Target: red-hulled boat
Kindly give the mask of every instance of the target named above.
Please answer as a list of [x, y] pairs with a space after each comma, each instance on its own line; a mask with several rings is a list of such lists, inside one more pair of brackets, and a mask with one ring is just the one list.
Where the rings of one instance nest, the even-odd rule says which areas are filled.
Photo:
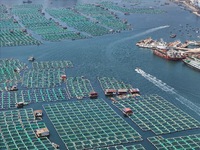
[[181, 60], [185, 58], [186, 58], [186, 56], [180, 52], [179, 52], [175, 50], [169, 50], [166, 48], [155, 48], [157, 49], [153, 49], [153, 53], [158, 56], [168, 60], [171, 60], [176, 61]]

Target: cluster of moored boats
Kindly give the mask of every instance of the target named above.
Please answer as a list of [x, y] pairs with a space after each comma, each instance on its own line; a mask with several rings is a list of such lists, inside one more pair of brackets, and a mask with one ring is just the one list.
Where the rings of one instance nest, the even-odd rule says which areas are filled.
[[[136, 43], [136, 45], [143, 48], [147, 48], [152, 49], [153, 53], [154, 54], [165, 59], [174, 61], [183, 60], [184, 63], [196, 69], [200, 70], [200, 60], [198, 56], [200, 56], [199, 54], [191, 54], [189, 51], [191, 49], [187, 49], [188, 46], [192, 44], [198, 46], [200, 46], [200, 44], [197, 43], [199, 42], [193, 41], [187, 41], [183, 43], [181, 43], [181, 41], [177, 40], [179, 41], [170, 42], [168, 43], [163, 41], [162, 39], [158, 40], [153, 40], [150, 36], [149, 38], [142, 40]], [[198, 53], [198, 51], [196, 52]]]

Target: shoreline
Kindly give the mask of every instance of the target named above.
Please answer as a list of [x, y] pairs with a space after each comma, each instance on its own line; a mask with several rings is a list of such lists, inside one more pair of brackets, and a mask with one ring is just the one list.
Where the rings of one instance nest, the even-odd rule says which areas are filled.
[[194, 13], [195, 15], [200, 17], [200, 8], [197, 8], [192, 4], [186, 0], [183, 1], [179, 0], [171, 0], [171, 1], [176, 3], [179, 4], [184, 5], [188, 10], [192, 11], [193, 15]]

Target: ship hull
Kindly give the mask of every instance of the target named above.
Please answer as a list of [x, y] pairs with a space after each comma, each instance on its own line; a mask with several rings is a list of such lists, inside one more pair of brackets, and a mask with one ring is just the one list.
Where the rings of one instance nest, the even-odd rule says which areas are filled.
[[193, 65], [186, 61], [188, 60], [184, 59], [183, 60], [184, 64], [185, 64], [191, 68], [195, 69], [196, 70], [200, 71], [200, 66], [198, 67], [197, 67]]
[[158, 56], [165, 59], [174, 61], [178, 61], [184, 59], [184, 57], [177, 57], [179, 58], [175, 57], [171, 57], [166, 54], [168, 53], [161, 52], [158, 50], [153, 50], [153, 53]]

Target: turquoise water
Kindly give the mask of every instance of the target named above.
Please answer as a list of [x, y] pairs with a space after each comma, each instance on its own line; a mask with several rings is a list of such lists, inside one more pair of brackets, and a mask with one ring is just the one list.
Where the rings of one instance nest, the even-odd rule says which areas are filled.
[[[0, 47], [0, 58], [15, 58], [27, 63], [30, 67], [31, 65], [26, 58], [33, 55], [38, 61], [65, 60], [69, 60], [73, 62], [75, 68], [67, 70], [67, 76], [86, 76], [90, 81], [96, 91], [98, 91], [100, 95], [99, 97], [103, 98], [110, 104], [112, 103], [105, 98], [103, 93], [97, 80], [97, 77], [107, 76], [116, 78], [139, 88], [142, 94], [154, 94], [156, 93], [162, 96], [178, 107], [186, 112], [196, 119], [200, 121], [200, 116], [199, 112], [200, 106], [200, 91], [199, 93], [200, 83], [199, 72], [186, 66], [181, 62], [174, 62], [168, 61], [153, 55], [150, 50], [138, 48], [135, 43], [140, 40], [150, 36], [155, 39], [163, 38], [166, 41], [171, 41], [170, 36], [170, 31], [177, 32], [177, 39], [183, 41], [191, 39], [194, 40], [199, 40], [198, 35], [191, 29], [200, 27], [200, 18], [196, 16], [188, 11], [182, 9], [174, 4], [170, 3], [170, 5], [160, 7], [168, 12], [167, 13], [159, 14], [134, 14], [129, 16], [125, 16], [133, 26], [133, 31], [127, 31], [117, 34], [106, 35], [104, 36], [81, 40], [77, 40], [73, 41], [69, 40], [58, 42], [44, 42], [44, 44], [39, 46]], [[143, 77], [139, 74], [135, 72], [135, 67], [139, 67], [147, 73], [154, 76], [174, 89], [174, 93], [166, 92]], [[143, 132], [133, 123], [128, 118], [124, 119], [141, 134], [144, 140], [143, 142], [139, 142], [148, 149], [153, 149], [154, 147], [148, 142], [146, 138], [155, 135], [150, 132]], [[43, 119], [54, 136], [50, 136], [51, 140], [61, 145], [61, 149], [64, 146], [47, 117]], [[191, 134], [200, 133], [199, 129], [195, 130], [184, 131], [166, 135], [163, 137], [168, 137], [181, 136]], [[37, 109], [42, 109], [42, 102], [28, 106]], [[150, 6], [156, 6], [154, 2], [147, 2], [143, 5]], [[120, 111], [111, 105], [111, 106], [116, 112], [120, 114]], [[54, 5], [57, 6], [63, 5], [64, 1]], [[190, 32], [192, 37], [187, 36], [186, 32]], [[179, 28], [184, 34], [178, 32]], [[57, 1], [52, 1], [53, 5]], [[72, 5], [76, 3], [74, 0], [72, 4]], [[52, 5], [48, 3], [50, 7]]]

